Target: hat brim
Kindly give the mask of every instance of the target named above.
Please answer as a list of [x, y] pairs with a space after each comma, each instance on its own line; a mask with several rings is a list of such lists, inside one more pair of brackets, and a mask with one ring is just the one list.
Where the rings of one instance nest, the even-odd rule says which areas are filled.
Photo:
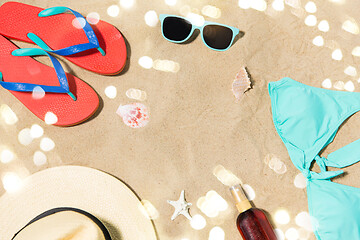
[[0, 240], [6, 240], [11, 239], [14, 235], [17, 232], [36, 216], [50, 209], [61, 207], [71, 207], [81, 209], [90, 213], [100, 220], [108, 229], [113, 240], [145, 240], [157, 240], [156, 232], [152, 222], [141, 210], [142, 206], [137, 196], [124, 183], [112, 176], [103, 172], [91, 168], [76, 166], [63, 166], [48, 169], [36, 173], [25, 179], [23, 184], [20, 190], [14, 193], [5, 193], [0, 199], [0, 220], [1, 224], [0, 233]]

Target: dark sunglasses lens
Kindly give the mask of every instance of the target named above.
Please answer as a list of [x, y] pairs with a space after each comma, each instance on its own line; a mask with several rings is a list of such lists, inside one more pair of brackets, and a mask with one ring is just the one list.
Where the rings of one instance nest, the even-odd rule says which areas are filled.
[[231, 29], [227, 27], [218, 25], [206, 25], [203, 29], [203, 38], [207, 45], [215, 49], [222, 50], [223, 50], [229, 47], [231, 43], [233, 37], [233, 33]]
[[163, 22], [162, 30], [165, 37], [170, 40], [175, 41], [181, 41], [186, 39], [189, 35], [191, 31], [192, 27], [191, 23], [188, 21], [184, 19], [175, 17], [166, 17]]

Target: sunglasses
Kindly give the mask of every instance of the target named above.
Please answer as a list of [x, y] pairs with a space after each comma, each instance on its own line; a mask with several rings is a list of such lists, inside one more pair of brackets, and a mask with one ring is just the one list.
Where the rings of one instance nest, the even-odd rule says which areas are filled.
[[229, 26], [213, 22], [205, 21], [202, 26], [197, 26], [193, 24], [190, 19], [174, 15], [160, 14], [159, 18], [161, 22], [162, 30], [162, 34], [165, 39], [171, 42], [178, 43], [182, 43], [186, 41], [190, 38], [193, 33], [195, 29], [199, 29], [202, 37], [203, 41], [208, 48], [218, 51], [224, 51], [230, 48], [233, 42], [236, 35], [239, 34], [239, 29]]

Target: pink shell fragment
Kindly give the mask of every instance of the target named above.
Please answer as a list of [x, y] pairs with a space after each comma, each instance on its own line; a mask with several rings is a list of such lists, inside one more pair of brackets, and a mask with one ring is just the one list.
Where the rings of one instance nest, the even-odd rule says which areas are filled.
[[120, 105], [116, 112], [117, 114], [123, 118], [123, 122], [128, 126], [134, 128], [139, 128], [143, 127], [147, 125], [149, 121], [149, 116], [147, 108], [144, 104], [138, 103], [131, 103], [133, 104], [124, 105]]
[[248, 74], [245, 68], [246, 67], [241, 67], [240, 71], [237, 74], [234, 80], [232, 85], [232, 89], [233, 93], [236, 98], [236, 99], [240, 100], [244, 93], [245, 92], [249, 89], [251, 88], [251, 82], [248, 76]]

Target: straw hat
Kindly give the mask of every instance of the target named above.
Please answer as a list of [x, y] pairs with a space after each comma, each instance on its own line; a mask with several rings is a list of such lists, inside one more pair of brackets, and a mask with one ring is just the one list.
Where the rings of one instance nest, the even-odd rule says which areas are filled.
[[135, 194], [121, 181], [103, 172], [91, 168], [76, 166], [63, 166], [48, 169], [34, 174], [24, 180], [24, 184], [19, 192], [13, 193], [5, 193], [0, 199], [0, 240], [8, 240], [12, 238], [14, 234], [35, 217], [49, 209], [61, 207], [71, 207], [81, 209], [88, 212], [101, 220], [109, 231], [113, 240], [153, 240], [157, 239], [153, 224], [140, 210], [141, 203]]

